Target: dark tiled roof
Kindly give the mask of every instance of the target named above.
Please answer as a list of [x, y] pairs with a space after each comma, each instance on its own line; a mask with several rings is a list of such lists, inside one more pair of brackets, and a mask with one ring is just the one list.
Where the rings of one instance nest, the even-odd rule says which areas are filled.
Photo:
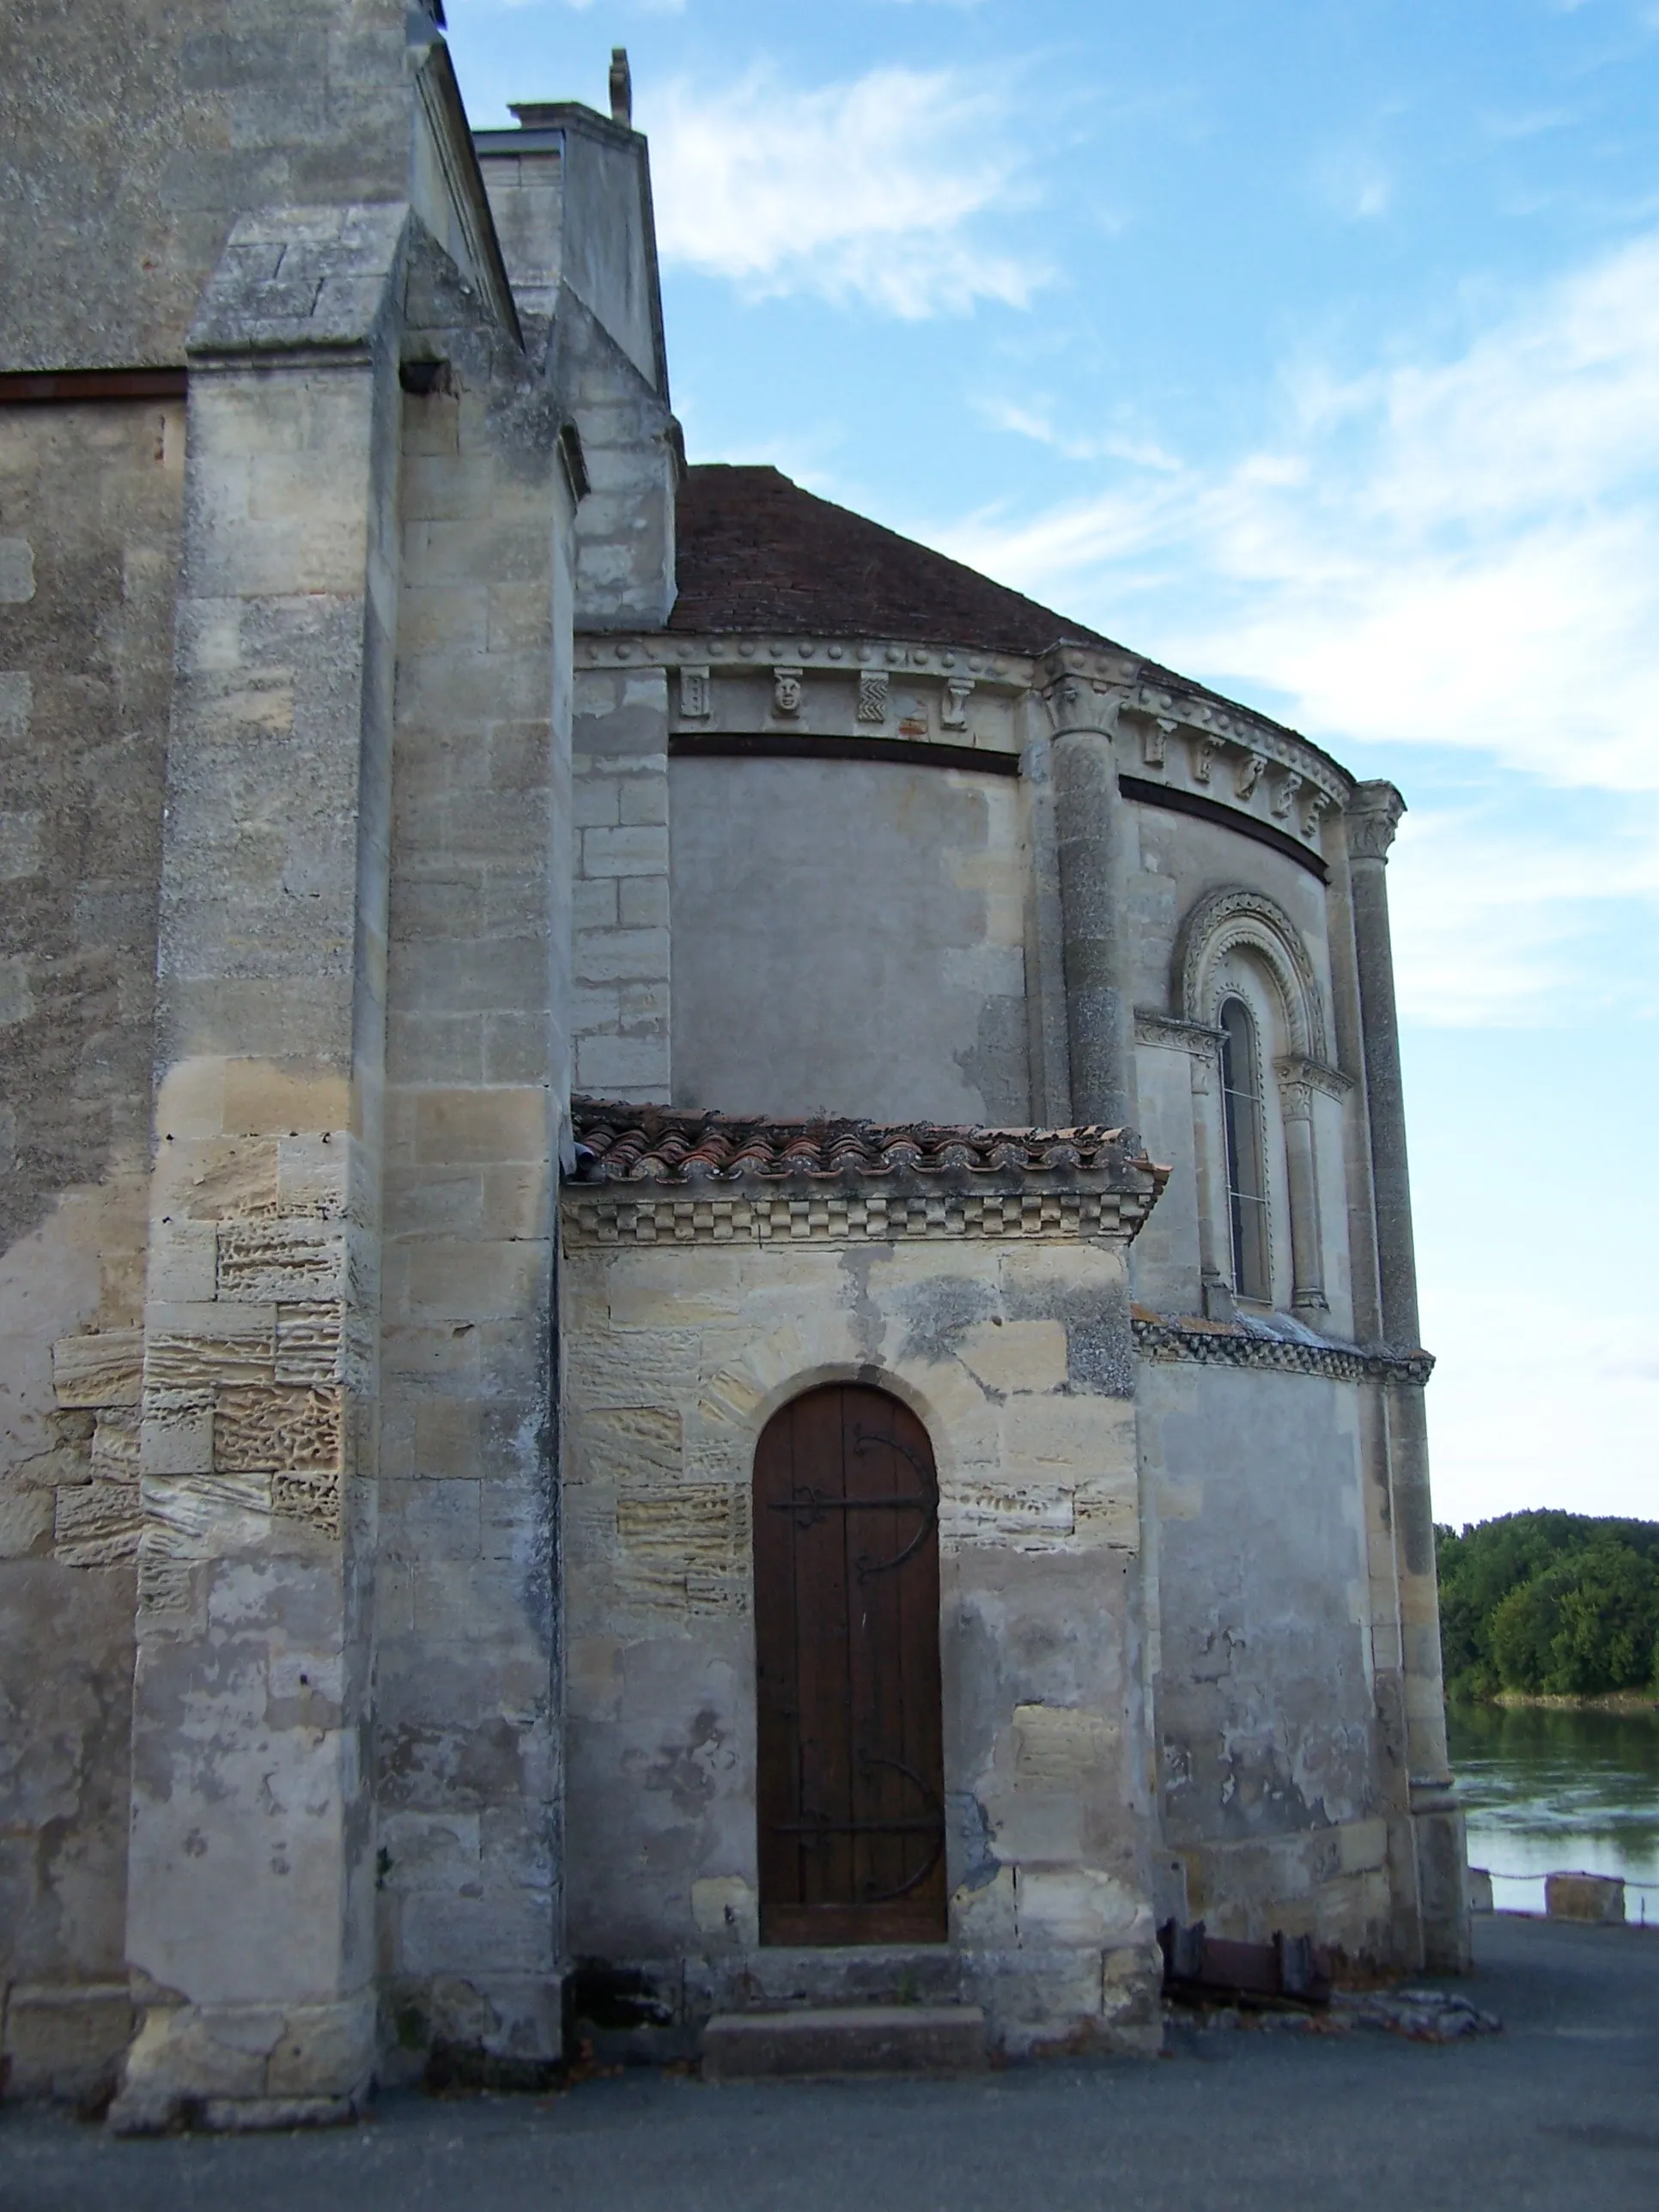
[[936, 1177], [955, 1181], [976, 1175], [1066, 1176], [1083, 1170], [1151, 1173], [1161, 1182], [1169, 1170], [1151, 1168], [1133, 1133], [1089, 1127], [1057, 1130], [908, 1123], [882, 1124], [843, 1118], [771, 1121], [705, 1111], [634, 1105], [578, 1097], [572, 1103], [579, 1182], [647, 1182], [682, 1185], [753, 1177], [764, 1180]]
[[690, 468], [678, 496], [677, 555], [678, 595], [668, 628], [698, 634], [770, 630], [832, 636], [868, 636], [1036, 655], [1061, 640], [1113, 647], [1115, 641], [981, 575], [963, 565], [803, 489], [774, 467], [708, 465]]

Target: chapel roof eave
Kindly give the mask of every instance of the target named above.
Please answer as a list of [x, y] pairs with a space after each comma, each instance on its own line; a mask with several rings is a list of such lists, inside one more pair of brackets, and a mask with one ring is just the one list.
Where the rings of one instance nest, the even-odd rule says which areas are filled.
[[1171, 1170], [1150, 1161], [1135, 1131], [1088, 1125], [1066, 1129], [872, 1122], [840, 1115], [781, 1120], [577, 1097], [571, 1103], [577, 1163], [567, 1181], [577, 1186], [651, 1185], [683, 1190], [737, 1186], [878, 1185], [896, 1190], [1112, 1189], [1155, 1200]]
[[1354, 779], [1328, 751], [1295, 728], [1160, 664], [935, 550], [799, 487], [773, 466], [699, 464], [684, 471], [677, 516], [677, 596], [662, 635], [684, 649], [693, 641], [839, 641], [1021, 661], [1029, 684], [1043, 683], [1042, 664], [1061, 659], [1133, 690], [1130, 711], [1190, 725], [1254, 728], [1312, 756], [1347, 793]]

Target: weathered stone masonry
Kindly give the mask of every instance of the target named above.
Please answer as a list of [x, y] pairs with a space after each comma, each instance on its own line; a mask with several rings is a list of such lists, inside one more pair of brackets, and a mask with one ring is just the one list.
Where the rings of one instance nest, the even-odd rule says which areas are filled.
[[[1292, 732], [760, 468], [688, 467], [670, 401], [646, 154], [619, 60], [611, 111], [526, 104], [513, 131], [471, 132], [431, 5], [319, 0], [283, 11], [94, 1], [0, 37], [0, 173], [33, 215], [0, 236], [0, 2047], [14, 2094], [114, 2094], [118, 2127], [336, 2119], [439, 2050], [533, 2079], [575, 2025], [636, 2056], [690, 2050], [715, 2010], [915, 1995], [978, 2006], [1001, 2048], [1156, 2044], [1157, 1921], [1202, 1915], [1218, 1934], [1306, 1933], [1369, 1965], [1458, 1966], [1468, 1955], [1461, 1816], [1445, 1761], [1415, 1284], [1384, 865], [1402, 802]], [[827, 1382], [888, 1391], [923, 1425], [937, 1470], [949, 1926], [903, 1949], [760, 1942], [752, 1481], [760, 1432], [780, 1407]], [[583, 2008], [623, 1987], [640, 2026], [608, 2030]], [[1247, 1267], [1233, 1212], [1242, 1178], [1258, 1232]]]

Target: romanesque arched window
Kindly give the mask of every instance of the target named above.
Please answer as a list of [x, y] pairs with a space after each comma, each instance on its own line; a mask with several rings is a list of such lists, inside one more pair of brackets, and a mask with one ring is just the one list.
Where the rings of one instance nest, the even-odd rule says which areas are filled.
[[1221, 1076], [1229, 1212], [1235, 1287], [1241, 1297], [1263, 1303], [1272, 1302], [1271, 1236], [1264, 1150], [1261, 1051], [1255, 1022], [1242, 998], [1230, 995], [1219, 1009]]
[[1292, 1310], [1317, 1316], [1327, 1309], [1314, 1118], [1316, 1092], [1342, 1097], [1348, 1082], [1334, 1066], [1322, 998], [1310, 952], [1293, 916], [1264, 893], [1243, 886], [1222, 887], [1200, 898], [1182, 923], [1175, 951], [1171, 1000], [1181, 1020], [1212, 1038], [1222, 1094], [1217, 1117], [1207, 1078], [1195, 1080], [1195, 1152], [1199, 1166], [1200, 1266], [1206, 1281], [1221, 1281], [1231, 1271], [1233, 1291], [1249, 1301], [1273, 1304], [1275, 1288], [1289, 1291]]

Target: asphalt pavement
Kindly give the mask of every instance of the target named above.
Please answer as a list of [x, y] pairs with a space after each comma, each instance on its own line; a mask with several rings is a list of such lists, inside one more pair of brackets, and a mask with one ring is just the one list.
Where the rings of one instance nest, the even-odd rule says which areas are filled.
[[1477, 1923], [1478, 1973], [1457, 1987], [1504, 2022], [1503, 2033], [1431, 2045], [1380, 2033], [1306, 2033], [1176, 2027], [1162, 2061], [1042, 2062], [960, 2081], [723, 2085], [639, 2069], [545, 2097], [384, 2097], [359, 2126], [278, 2136], [118, 2140], [61, 2112], [16, 2104], [0, 2108], [0, 2212], [914, 2212], [1294, 2211], [1654, 2212], [1659, 2206], [1659, 1930], [1581, 1928], [1500, 1915]]

